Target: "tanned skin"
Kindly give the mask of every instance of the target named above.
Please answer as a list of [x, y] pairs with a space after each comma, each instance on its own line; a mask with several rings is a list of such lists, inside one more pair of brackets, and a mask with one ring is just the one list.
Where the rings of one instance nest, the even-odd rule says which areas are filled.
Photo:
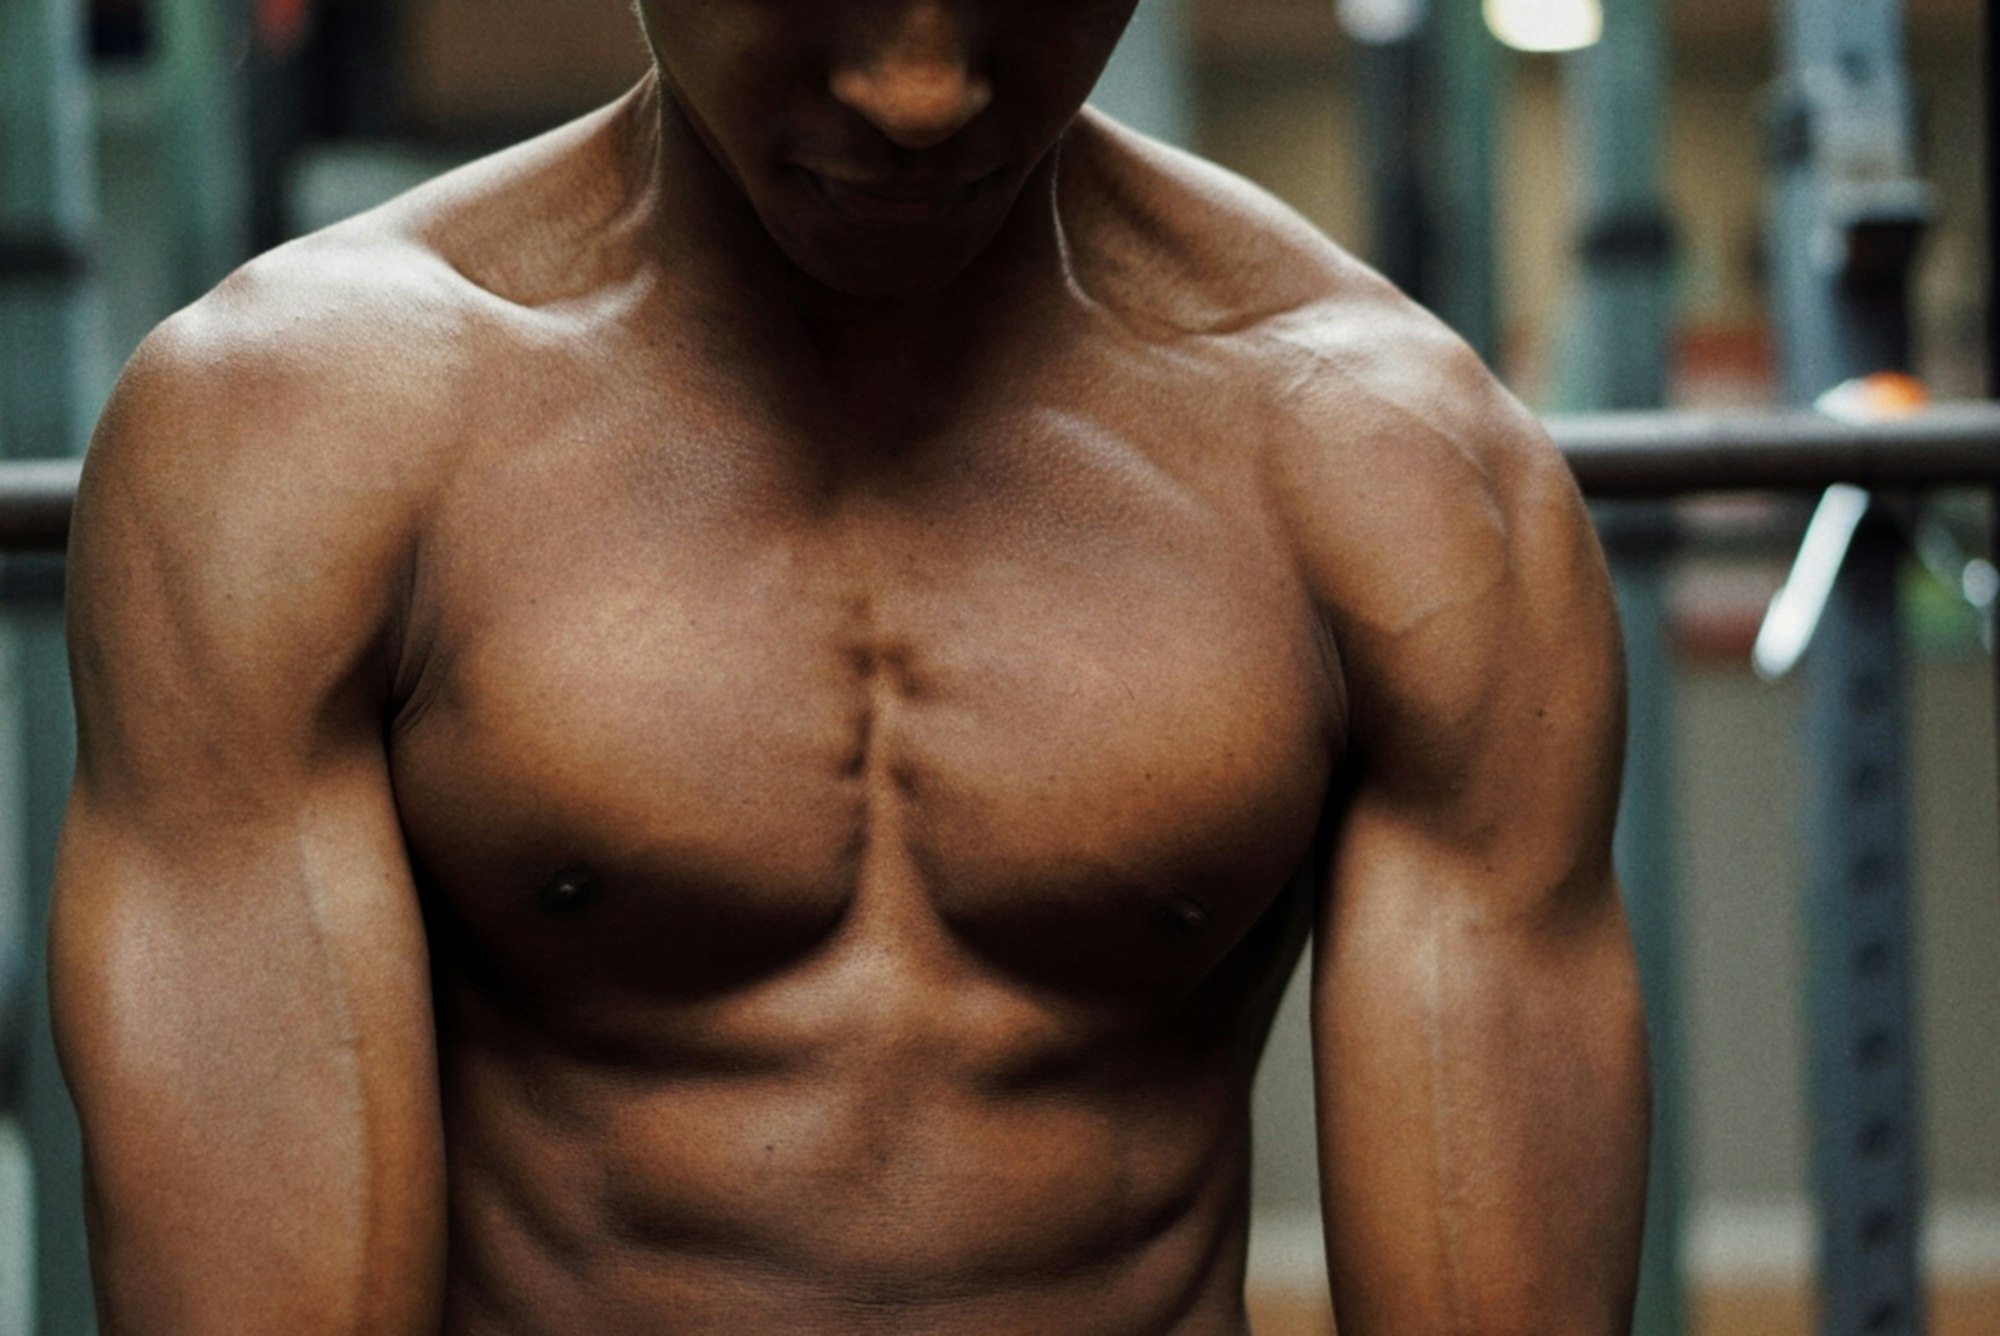
[[1343, 1334], [1621, 1331], [1633, 1291], [1647, 1124], [1641, 1008], [1608, 856], [1622, 733], [1621, 669], [1604, 570], [1568, 474], [1538, 429], [1457, 340], [1256, 189], [1077, 109], [1130, 14], [1131, 0], [640, 0], [659, 69], [614, 107], [255, 262], [149, 339], [123, 378], [87, 463], [72, 553], [71, 616], [82, 751], [61, 857], [53, 953], [59, 1041], [85, 1129], [100, 1310], [108, 1333], [1243, 1332], [1249, 1088], [1275, 1004], [1315, 918], [1314, 1037], [1329, 1255]]

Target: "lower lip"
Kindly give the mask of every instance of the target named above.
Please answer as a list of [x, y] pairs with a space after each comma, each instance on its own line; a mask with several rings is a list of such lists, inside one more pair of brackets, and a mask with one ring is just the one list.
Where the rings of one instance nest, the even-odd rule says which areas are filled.
[[895, 226], [918, 226], [944, 221], [970, 201], [980, 188], [980, 181], [936, 195], [908, 198], [886, 196], [841, 183], [808, 170], [805, 174], [823, 198], [853, 220], [869, 224]]

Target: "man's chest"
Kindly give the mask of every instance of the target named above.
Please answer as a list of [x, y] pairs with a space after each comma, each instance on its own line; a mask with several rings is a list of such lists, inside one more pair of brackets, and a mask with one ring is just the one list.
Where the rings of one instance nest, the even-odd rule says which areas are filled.
[[1159, 940], [1162, 958], [1125, 956], [1140, 973], [1210, 966], [1266, 907], [1311, 840], [1334, 759], [1338, 690], [1332, 658], [1280, 544], [1226, 488], [1203, 492], [1150, 465], [1126, 442], [1041, 421], [1036, 439], [955, 466], [935, 452], [828, 473], [742, 462], [564, 474], [546, 457], [491, 471], [440, 512], [418, 589], [412, 699], [393, 746], [397, 793], [413, 852], [475, 934], [504, 952], [519, 923], [586, 918], [623, 942], [680, 942], [719, 988], [810, 949], [870, 895], [904, 898], [954, 938], [1012, 971], [1060, 975], [1077, 947], [1103, 965], [1102, 946]]

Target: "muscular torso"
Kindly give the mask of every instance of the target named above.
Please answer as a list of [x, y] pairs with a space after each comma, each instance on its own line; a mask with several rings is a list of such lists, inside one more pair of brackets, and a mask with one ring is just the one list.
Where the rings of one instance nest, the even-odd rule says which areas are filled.
[[1344, 1331], [1614, 1332], [1629, 1325], [1648, 1136], [1639, 994], [1609, 863], [1622, 720], [1609, 586], [1571, 479], [1539, 430], [1456, 339], [1256, 190], [1084, 114], [951, 283], [871, 305], [808, 286], [726, 184], [644, 85], [621, 104], [254, 263], [146, 341], [107, 408], [79, 489], [68, 612], [80, 737], [51, 930], [52, 1002], [92, 1176], [93, 1266], [107, 1329], [543, 1334], [850, 1330], [1243, 1334], [1249, 1086], [1277, 997], [1312, 920], [1315, 1107], [1332, 1292]]
[[662, 357], [657, 314], [592, 320], [588, 345], [489, 328], [509, 367], [463, 430], [422, 520], [397, 656], [390, 773], [431, 937], [449, 1169], [448, 1330], [470, 1332], [814, 1329], [1240, 1331], [1249, 1085], [1270, 1013], [1306, 931], [1305, 867], [1339, 755], [1338, 671], [1228, 401], [1247, 392], [1224, 345], [1161, 346], [1080, 302], [1018, 342], [1003, 334], [945, 395], [778, 391], [731, 371], [692, 327]]

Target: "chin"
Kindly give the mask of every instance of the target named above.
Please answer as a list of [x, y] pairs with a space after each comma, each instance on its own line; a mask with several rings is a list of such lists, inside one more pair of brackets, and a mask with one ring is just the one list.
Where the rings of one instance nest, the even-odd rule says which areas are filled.
[[958, 219], [932, 227], [875, 227], [819, 217], [766, 217], [766, 229], [783, 253], [801, 272], [832, 292], [855, 299], [890, 299], [922, 296], [942, 290], [956, 280], [994, 243], [1009, 210], [988, 208], [984, 215]]

